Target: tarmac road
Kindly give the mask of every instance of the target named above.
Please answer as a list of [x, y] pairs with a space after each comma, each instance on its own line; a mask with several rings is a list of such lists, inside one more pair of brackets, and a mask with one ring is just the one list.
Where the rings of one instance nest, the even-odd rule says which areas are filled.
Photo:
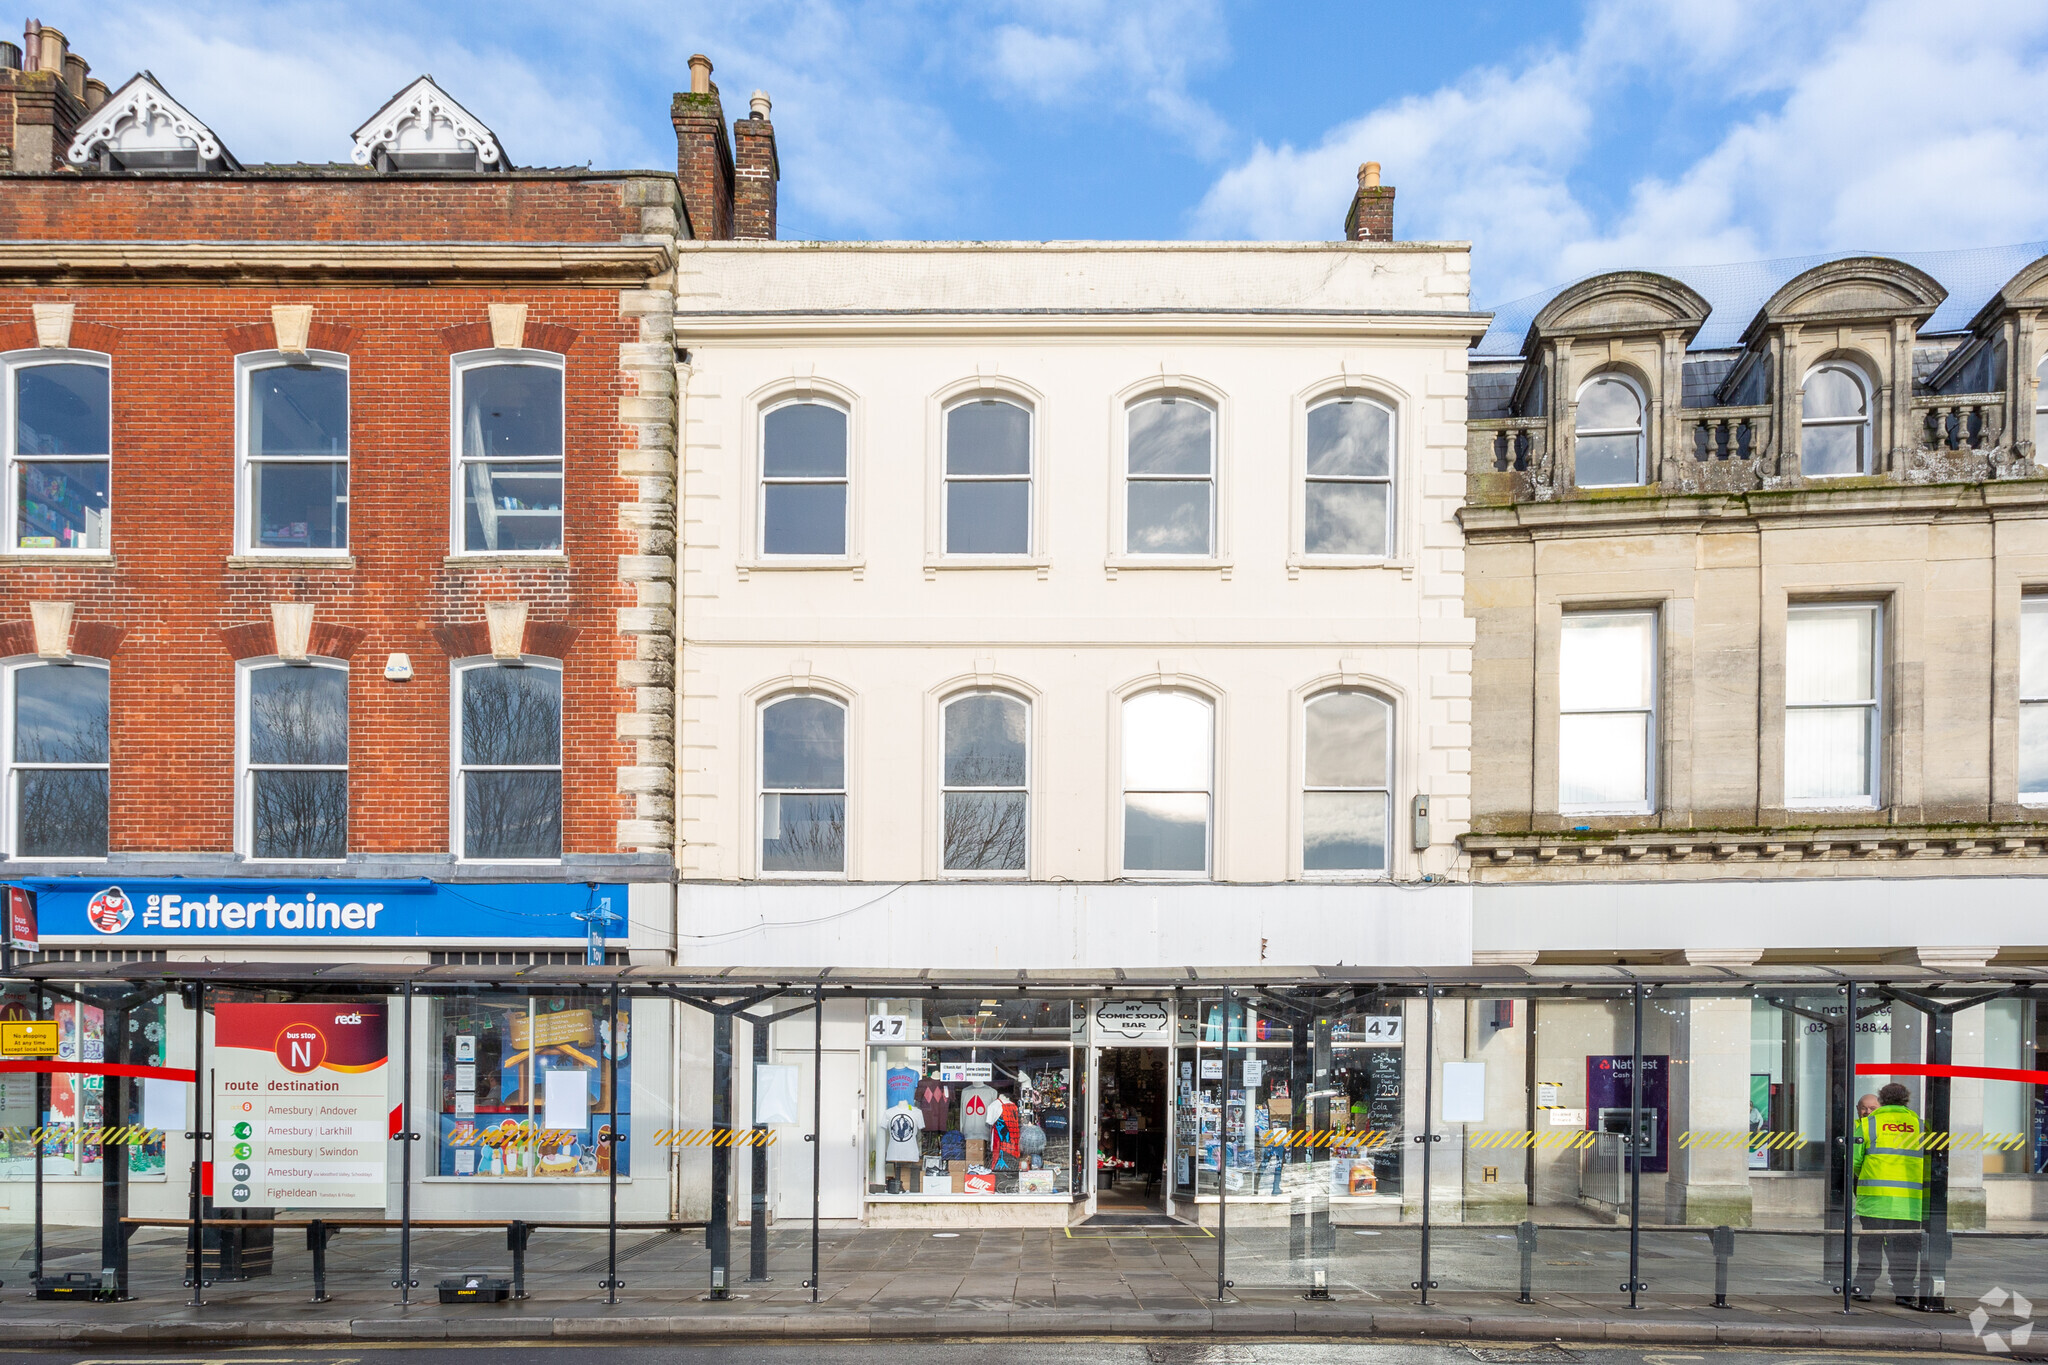
[[859, 1341], [764, 1345], [557, 1344], [511, 1340], [487, 1344], [413, 1344], [293, 1350], [276, 1348], [162, 1353], [0, 1351], [5, 1365], [400, 1365], [400, 1353], [431, 1351], [434, 1359], [413, 1365], [505, 1365], [509, 1355], [538, 1365], [1018, 1365], [1027, 1358], [1030, 1365], [1467, 1365], [1492, 1361], [1504, 1365], [1897, 1365], [1900, 1360], [1952, 1361], [1985, 1358], [1955, 1354], [1901, 1356], [1849, 1351], [1654, 1348], [1540, 1343], [1424, 1343], [1331, 1340], [1278, 1342], [1098, 1339], [1072, 1341], [1002, 1339], [996, 1340]]

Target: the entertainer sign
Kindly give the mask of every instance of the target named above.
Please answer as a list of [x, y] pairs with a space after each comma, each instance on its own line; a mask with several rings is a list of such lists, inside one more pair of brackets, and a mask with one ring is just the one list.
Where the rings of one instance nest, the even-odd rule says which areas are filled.
[[611, 910], [622, 925], [627, 898], [624, 884], [544, 883], [442, 884], [423, 879], [385, 880], [330, 878], [232, 880], [76, 877], [23, 879], [20, 883], [37, 891], [44, 941], [66, 944], [104, 943], [111, 938], [142, 944], [217, 942], [397, 944], [426, 940], [451, 943], [550, 942], [579, 947], [586, 939], [584, 915]]

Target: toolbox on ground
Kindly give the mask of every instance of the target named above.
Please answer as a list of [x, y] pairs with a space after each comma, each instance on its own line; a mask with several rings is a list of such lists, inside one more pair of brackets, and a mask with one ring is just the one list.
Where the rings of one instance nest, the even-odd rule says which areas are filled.
[[57, 1275], [45, 1275], [35, 1280], [35, 1298], [39, 1300], [80, 1299], [96, 1299], [101, 1291], [100, 1276], [88, 1272], [75, 1271]]
[[440, 1302], [444, 1304], [475, 1301], [484, 1302], [498, 1302], [508, 1300], [511, 1294], [511, 1280], [481, 1271], [474, 1271], [440, 1280], [437, 1285]]

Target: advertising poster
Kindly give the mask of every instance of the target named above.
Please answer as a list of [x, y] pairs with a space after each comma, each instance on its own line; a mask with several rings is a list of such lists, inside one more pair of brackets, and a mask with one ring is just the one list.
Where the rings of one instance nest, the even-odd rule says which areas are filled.
[[[623, 1138], [615, 1146], [620, 1176], [630, 1176], [630, 1149], [622, 1134], [629, 1126], [631, 1085], [631, 1012], [620, 1015], [620, 1038], [613, 1040], [610, 1017], [599, 999], [567, 995], [501, 1003], [478, 1001], [446, 1006], [438, 1022], [441, 1084], [435, 1172], [439, 1177], [601, 1179], [610, 1176], [615, 1144], [609, 1142], [616, 1117]], [[619, 1097], [611, 1094], [610, 1065], [616, 1049]]]
[[385, 1204], [387, 1147], [392, 1124], [387, 1085], [387, 1030], [382, 1002], [222, 1003], [215, 1009], [215, 1081], [213, 1199], [217, 1206], [380, 1208]]
[[[1633, 1101], [1631, 1079], [1634, 1057], [1626, 1055], [1587, 1057], [1587, 1127], [1594, 1131], [1626, 1133]], [[1640, 1170], [1646, 1173], [1668, 1172], [1669, 1080], [1669, 1057], [1665, 1055], [1645, 1055], [1642, 1059], [1644, 1071], [1640, 1106], [1647, 1144]]]

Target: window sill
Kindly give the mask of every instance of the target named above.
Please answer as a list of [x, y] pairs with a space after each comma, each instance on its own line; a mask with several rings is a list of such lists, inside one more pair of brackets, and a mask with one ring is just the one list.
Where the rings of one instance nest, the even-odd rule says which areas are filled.
[[1209, 557], [1187, 556], [1141, 556], [1111, 555], [1104, 559], [1105, 576], [1115, 578], [1120, 571], [1213, 571], [1225, 580], [1230, 577], [1234, 566], [1231, 560]]
[[1015, 555], [961, 556], [926, 556], [922, 568], [928, 580], [941, 572], [960, 571], [1036, 571], [1042, 579], [1049, 574], [1051, 559], [1041, 556]]
[[570, 558], [562, 552], [488, 552], [469, 554], [453, 554], [443, 558], [444, 569], [511, 567], [567, 568]]
[[0, 553], [0, 565], [14, 566], [35, 565], [47, 566], [69, 564], [96, 568], [114, 566], [115, 558], [111, 551], [16, 550]]
[[1286, 563], [1291, 576], [1302, 570], [1398, 570], [1404, 577], [1412, 576], [1415, 566], [1413, 559], [1391, 556], [1347, 556], [1291, 554]]
[[739, 560], [736, 566], [739, 579], [744, 582], [751, 573], [814, 572], [847, 572], [857, 579], [863, 578], [866, 565], [865, 558], [842, 556], [787, 556], [771, 558], [750, 558]]
[[240, 553], [226, 556], [225, 566], [229, 571], [274, 568], [324, 568], [352, 570], [357, 566], [352, 554], [342, 552], [333, 554], [257, 553]]

